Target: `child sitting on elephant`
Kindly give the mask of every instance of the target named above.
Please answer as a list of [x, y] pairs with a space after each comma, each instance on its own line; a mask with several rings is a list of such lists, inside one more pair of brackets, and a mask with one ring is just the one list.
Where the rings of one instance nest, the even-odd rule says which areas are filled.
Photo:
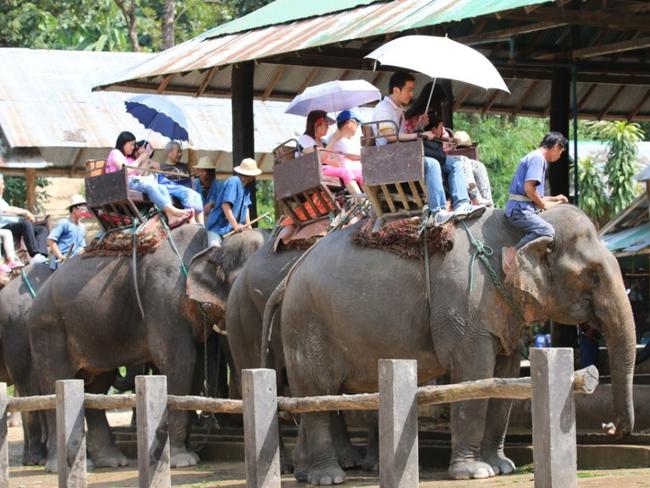
[[569, 202], [565, 195], [549, 196], [544, 196], [544, 186], [546, 170], [549, 163], [553, 163], [559, 160], [568, 143], [567, 138], [558, 132], [549, 132], [544, 137], [539, 148], [531, 152], [522, 158], [512, 179], [509, 189], [509, 198], [506, 204], [505, 215], [511, 225], [516, 228], [526, 233], [515, 246], [502, 248], [502, 265], [504, 273], [509, 273], [517, 251], [528, 243], [538, 238], [545, 237], [554, 238], [555, 232], [552, 225], [540, 217], [538, 213], [559, 204]]

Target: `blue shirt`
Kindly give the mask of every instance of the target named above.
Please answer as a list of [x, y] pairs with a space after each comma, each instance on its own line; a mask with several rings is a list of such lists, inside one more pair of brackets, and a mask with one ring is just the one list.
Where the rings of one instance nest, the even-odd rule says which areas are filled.
[[68, 251], [73, 245], [74, 247], [71, 256], [77, 255], [86, 246], [85, 235], [85, 230], [81, 224], [75, 224], [68, 219], [63, 219], [53, 228], [47, 238], [56, 242], [59, 249], [64, 256], [67, 256]]
[[246, 222], [246, 216], [248, 208], [251, 204], [250, 190], [244, 187], [240, 177], [236, 175], [227, 179], [223, 184], [214, 203], [215, 207], [208, 216], [206, 223], [206, 230], [215, 232], [222, 236], [226, 234], [232, 230], [232, 226], [226, 217], [222, 207], [222, 203], [230, 203], [234, 217], [238, 223], [243, 224]]
[[[509, 189], [509, 194], [527, 196], [524, 190], [525, 181], [536, 181], [536, 192], [542, 199], [544, 196], [544, 186], [547, 163], [539, 150], [535, 150], [526, 155], [521, 160], [512, 179]], [[514, 209], [519, 208], [522, 210], [527, 209], [535, 211], [537, 206], [532, 202], [521, 202], [508, 199], [506, 204], [505, 213], [507, 217], [511, 216]]]
[[210, 186], [207, 190], [203, 188], [199, 179], [197, 177], [194, 181], [194, 190], [200, 194], [202, 198], [203, 206], [210, 202], [215, 202], [218, 196], [223, 184], [222, 182], [216, 179], [213, 180]]
[[[19, 216], [0, 215], [0, 228], [12, 223], [15, 223], [19, 221]], [[5, 210], [11, 206], [0, 196], [0, 214], [4, 213]]]

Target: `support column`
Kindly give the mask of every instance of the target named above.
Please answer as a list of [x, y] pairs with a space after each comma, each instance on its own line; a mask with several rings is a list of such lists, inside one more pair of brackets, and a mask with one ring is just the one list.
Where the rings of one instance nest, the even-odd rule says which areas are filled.
[[[239, 165], [242, 159], [249, 157], [255, 158], [254, 134], [254, 110], [253, 106], [254, 96], [254, 79], [255, 65], [253, 61], [247, 61], [232, 66], [231, 86], [232, 100], [232, 149], [233, 167]], [[250, 209], [251, 220], [257, 216], [256, 195], [255, 188], [251, 188], [252, 205]]]
[[[559, 132], [568, 138], [570, 117], [571, 83], [571, 71], [567, 68], [555, 68], [552, 74], [550, 112], [550, 130]], [[568, 151], [568, 147], [560, 159], [549, 166], [548, 171], [551, 195], [562, 194], [569, 197], [569, 162]]]
[[441, 107], [441, 116], [443, 120], [444, 126], [448, 128], [453, 130], [454, 126], [453, 119], [453, 110], [454, 102], [452, 86], [451, 80], [439, 80], [439, 82], [444, 91], [445, 97]]
[[86, 439], [84, 423], [84, 381], [76, 378], [71, 380], [57, 380], [55, 385], [56, 393], [57, 446], [58, 464], [58, 487], [63, 488], [86, 488]]
[[37, 202], [36, 185], [36, 169], [31, 168], [25, 169], [26, 189], [26, 206], [29, 211], [36, 213]]
[[9, 488], [9, 455], [8, 432], [7, 416], [9, 400], [7, 392], [7, 384], [3, 382], [4, 383], [0, 383], [0, 488]]

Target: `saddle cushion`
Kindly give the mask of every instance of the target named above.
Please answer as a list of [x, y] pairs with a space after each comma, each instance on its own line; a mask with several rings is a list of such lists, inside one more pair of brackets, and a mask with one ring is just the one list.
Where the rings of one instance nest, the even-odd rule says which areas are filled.
[[[133, 248], [133, 234], [128, 231], [115, 231], [104, 235], [104, 238], [95, 238], [85, 249], [81, 256], [85, 258], [89, 257], [104, 256], [131, 256]], [[155, 252], [158, 248], [163, 240], [167, 238], [167, 234], [160, 220], [160, 215], [155, 215], [144, 224], [139, 230], [136, 235], [136, 251], [138, 255], [146, 254]]]

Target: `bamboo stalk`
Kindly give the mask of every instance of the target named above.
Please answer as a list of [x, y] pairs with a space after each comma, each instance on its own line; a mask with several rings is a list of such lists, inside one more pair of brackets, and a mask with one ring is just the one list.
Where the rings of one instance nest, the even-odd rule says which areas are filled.
[[168, 407], [172, 410], [200, 410], [205, 412], [222, 413], [239, 414], [243, 413], [243, 405], [242, 400], [238, 400], [192, 396], [184, 396], [168, 395]]
[[[269, 214], [268, 212], [267, 212], [251, 221], [250, 223], [244, 225], [244, 229], [245, 228], [249, 227], [263, 219], [270, 215]], [[238, 232], [234, 230], [227, 233], [223, 236], [224, 239], [233, 235], [237, 233]]]

